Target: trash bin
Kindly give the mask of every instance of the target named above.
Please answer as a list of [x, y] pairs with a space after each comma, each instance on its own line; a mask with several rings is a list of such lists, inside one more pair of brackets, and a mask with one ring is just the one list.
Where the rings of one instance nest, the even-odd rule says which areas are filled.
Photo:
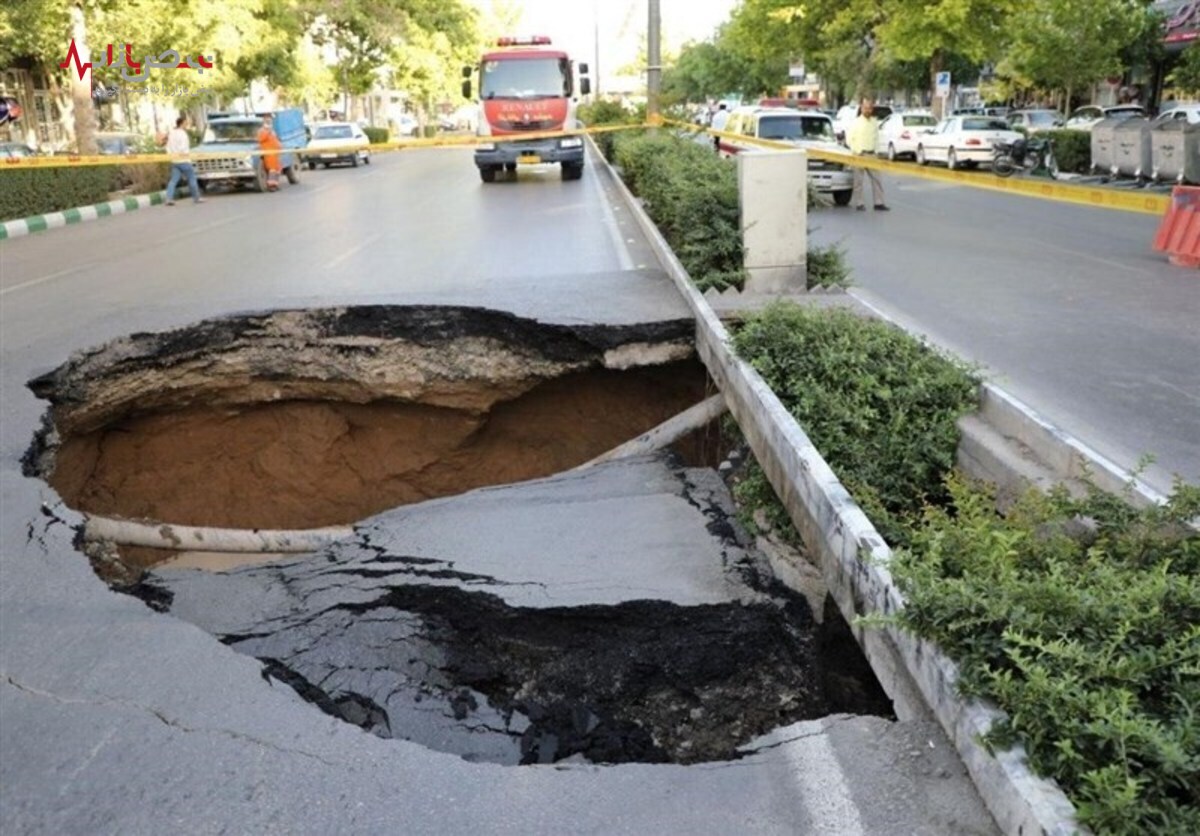
[[1155, 126], [1152, 131], [1151, 148], [1151, 176], [1154, 181], [1173, 181], [1179, 183], [1200, 183], [1200, 124], [1192, 124], [1182, 120], [1170, 120]]
[[1126, 121], [1126, 117], [1110, 117], [1102, 120], [1094, 125], [1091, 132], [1091, 171], [1111, 172], [1114, 165], [1114, 130]]
[[1113, 164], [1110, 170], [1113, 174], [1141, 179], [1149, 176], [1152, 168], [1151, 161], [1151, 142], [1152, 124], [1150, 120], [1142, 118], [1129, 118], [1114, 129]]

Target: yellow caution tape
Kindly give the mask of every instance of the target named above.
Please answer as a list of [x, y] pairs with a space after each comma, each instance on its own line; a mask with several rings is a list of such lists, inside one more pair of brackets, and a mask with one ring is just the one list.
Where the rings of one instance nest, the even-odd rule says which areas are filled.
[[[805, 149], [810, 156], [855, 167], [876, 169], [900, 175], [952, 183], [958, 185], [1082, 205], [1163, 216], [1170, 205], [1170, 195], [1139, 192], [1046, 179], [1017, 177], [1001, 178], [988, 171], [947, 170], [892, 162], [869, 156]], [[461, 147], [587, 135], [652, 127], [648, 124], [598, 126], [575, 130], [535, 132], [500, 136], [447, 136], [407, 139], [366, 146], [370, 153], [382, 153], [418, 148]], [[58, 155], [0, 159], [0, 171], [39, 168], [60, 168], [171, 163], [172, 158], [161, 154], [115, 155]], [[759, 147], [781, 150], [796, 150], [794, 145], [719, 131], [659, 117], [659, 123]], [[190, 162], [233, 157], [254, 157], [282, 152], [255, 150], [193, 153], [186, 156]], [[363, 146], [341, 146], [316, 149], [285, 149], [285, 153], [297, 154], [302, 158], [327, 153], [348, 153]]]
[[[970, 187], [1081, 205], [1163, 216], [1171, 204], [1170, 194], [1155, 194], [1094, 185], [1079, 184], [1045, 178], [999, 177], [989, 171], [968, 171], [940, 169], [908, 163], [896, 163], [872, 156], [856, 155], [849, 153], [804, 149], [812, 157], [854, 167], [875, 169], [900, 175], [952, 183]], [[750, 145], [781, 150], [796, 150], [796, 145], [706, 129], [688, 123], [674, 122], [677, 126]]]

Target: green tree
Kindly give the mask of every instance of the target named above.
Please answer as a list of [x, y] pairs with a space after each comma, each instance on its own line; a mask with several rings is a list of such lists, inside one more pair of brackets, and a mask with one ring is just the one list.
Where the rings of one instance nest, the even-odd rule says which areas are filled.
[[1064, 108], [1069, 108], [1072, 96], [1107, 76], [1118, 76], [1124, 72], [1123, 54], [1143, 39], [1155, 19], [1143, 0], [1045, 0], [1041, 3], [1018, 8], [1011, 20], [1012, 42], [1008, 53], [1006, 66], [1038, 87], [1060, 93]]
[[1185, 94], [1191, 96], [1200, 95], [1200, 43], [1194, 43], [1184, 50], [1178, 63], [1169, 78], [1171, 84]]

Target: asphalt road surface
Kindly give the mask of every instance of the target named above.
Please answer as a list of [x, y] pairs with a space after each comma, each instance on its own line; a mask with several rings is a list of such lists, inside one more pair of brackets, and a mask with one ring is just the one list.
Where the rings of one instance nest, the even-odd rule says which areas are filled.
[[[22, 473], [20, 462], [46, 409], [24, 385], [77, 352], [138, 331], [157, 331], [235, 312], [307, 306], [425, 303], [486, 305], [555, 323], [640, 323], [685, 317], [687, 310], [622, 211], [606, 208], [602, 183], [590, 169], [581, 183], [562, 183], [556, 169], [520, 173], [520, 183], [480, 184], [467, 151], [399, 152], [354, 170], [307, 172], [301, 185], [273, 195], [214, 195], [204, 204], [179, 203], [0, 243], [0, 647], [0, 818], [12, 832], [181, 832], [630, 833], [991, 833], [994, 828], [950, 747], [934, 725], [838, 716], [795, 724], [751, 744], [742, 760], [687, 766], [635, 764], [609, 768], [579, 763], [519, 768], [477, 763], [401, 740], [384, 740], [322, 713], [207, 631], [108, 590], [74, 546], [79, 519], [45, 484]], [[488, 524], [451, 522], [483, 549], [501, 542], [521, 556], [540, 543], [545, 565], [554, 565], [547, 543], [590, 542], [627, 558], [613, 565], [644, 567], [649, 553], [676, 558], [684, 537], [716, 538], [703, 511], [670, 487], [652, 493], [673, 515], [614, 530], [612, 520], [647, 516], [650, 479], [639, 466], [618, 464], [575, 479], [616, 479], [617, 489], [588, 491], [569, 503], [560, 484], [528, 485], [565, 509], [546, 516], [530, 547], [514, 542], [530, 525], [519, 504], [506, 503]], [[646, 572], [633, 576], [607, 572], [589, 587], [640, 598]], [[441, 500], [440, 508], [466, 508], [469, 497]], [[678, 560], [671, 571], [696, 574], [694, 561]], [[565, 583], [573, 595], [589, 588]]]
[[993, 193], [944, 183], [884, 175], [890, 214], [829, 208], [810, 215], [814, 243], [840, 243], [845, 247], [859, 296], [965, 358], [984, 365], [992, 380], [1059, 426], [1126, 469], [1134, 469], [1145, 454], [1156, 459], [1143, 478], [1161, 491], [1169, 491], [1175, 475], [1200, 484], [1200, 272], [1172, 266], [1150, 247], [1159, 221], [1155, 217]]

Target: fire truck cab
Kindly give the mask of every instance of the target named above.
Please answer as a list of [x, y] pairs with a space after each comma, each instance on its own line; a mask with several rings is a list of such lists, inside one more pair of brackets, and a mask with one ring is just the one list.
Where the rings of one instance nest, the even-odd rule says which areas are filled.
[[[478, 136], [507, 137], [570, 130], [577, 125], [573, 63], [565, 52], [549, 49], [550, 37], [538, 36], [527, 38], [500, 38], [495, 50], [483, 54], [478, 67], [464, 67], [463, 96], [472, 99], [472, 77], [478, 72]], [[584, 161], [583, 137], [577, 135], [532, 138], [479, 144], [473, 157], [483, 182], [492, 183], [501, 171], [515, 171], [518, 165], [557, 163], [561, 165], [562, 180], [579, 180], [582, 176]], [[579, 90], [582, 95], [590, 94], [587, 64], [579, 64]]]

